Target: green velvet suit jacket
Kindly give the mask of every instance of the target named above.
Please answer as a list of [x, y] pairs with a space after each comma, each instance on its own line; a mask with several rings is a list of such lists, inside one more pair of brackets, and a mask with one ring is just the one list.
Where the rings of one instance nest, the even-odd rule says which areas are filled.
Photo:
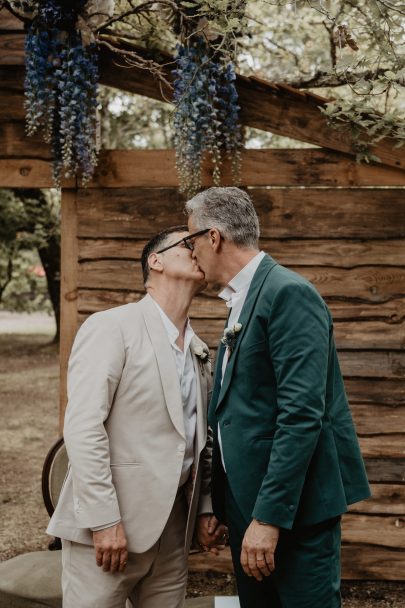
[[314, 287], [301, 276], [276, 263], [270, 256], [266, 256], [260, 264], [253, 278], [239, 321], [243, 325], [229, 360], [221, 387], [221, 368], [225, 347], [221, 345], [218, 352], [214, 387], [209, 414], [210, 424], [214, 432], [212, 487], [214, 512], [221, 521], [226, 521], [224, 499], [224, 481], [217, 436], [217, 424], [220, 428], [227, 477], [232, 492], [247, 524], [254, 518], [287, 529], [315, 524], [346, 512], [348, 505], [370, 496], [368, 481], [344, 387], [333, 336], [333, 322], [328, 308]]

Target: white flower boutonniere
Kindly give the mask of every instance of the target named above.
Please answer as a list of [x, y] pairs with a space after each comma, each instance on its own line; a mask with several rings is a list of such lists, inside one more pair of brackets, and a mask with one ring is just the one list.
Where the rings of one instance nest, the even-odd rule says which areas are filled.
[[209, 350], [207, 346], [205, 345], [198, 344], [194, 346], [193, 351], [198, 360], [202, 374], [204, 375], [205, 369], [204, 365], [210, 361]]
[[242, 328], [242, 323], [235, 323], [233, 326], [225, 328], [223, 337], [222, 337], [221, 341], [227, 348], [229, 352], [229, 356], [231, 355], [236, 345], [238, 335]]

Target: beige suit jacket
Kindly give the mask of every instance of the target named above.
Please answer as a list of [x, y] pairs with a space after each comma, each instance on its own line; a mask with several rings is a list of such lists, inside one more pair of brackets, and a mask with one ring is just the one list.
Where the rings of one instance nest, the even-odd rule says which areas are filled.
[[[91, 529], [121, 519], [126, 532], [129, 551], [139, 553], [146, 551], [158, 540], [168, 519], [178, 488], [186, 445], [179, 383], [173, 354], [159, 312], [148, 294], [142, 301], [94, 314], [82, 325], [76, 337], [69, 362], [68, 381], [68, 405], [65, 418], [64, 436], [70, 464], [55, 512], [47, 529], [49, 534], [80, 543], [93, 544]], [[190, 477], [188, 522], [184, 550], [190, 547], [197, 513], [211, 512], [209, 481], [211, 447], [207, 445], [207, 408], [208, 394], [211, 389], [211, 372], [209, 362], [203, 365], [193, 352], [197, 383], [197, 419], [193, 473]], [[190, 347], [204, 344], [194, 337]]]

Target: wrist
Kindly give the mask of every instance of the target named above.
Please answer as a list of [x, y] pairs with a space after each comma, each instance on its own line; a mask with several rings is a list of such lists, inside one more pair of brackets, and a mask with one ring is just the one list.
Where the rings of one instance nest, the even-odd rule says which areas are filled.
[[266, 526], [271, 526], [273, 525], [267, 522], [262, 521], [255, 518], [254, 517], [254, 521], [256, 521], [259, 525]]

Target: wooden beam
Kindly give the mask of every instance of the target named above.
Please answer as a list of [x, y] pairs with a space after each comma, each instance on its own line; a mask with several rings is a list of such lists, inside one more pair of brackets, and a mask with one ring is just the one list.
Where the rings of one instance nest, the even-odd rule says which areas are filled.
[[67, 402], [67, 367], [71, 349], [78, 326], [77, 315], [77, 227], [76, 194], [75, 190], [65, 190], [62, 195], [61, 216], [61, 327], [60, 350], [60, 430], [62, 434], [64, 414]]
[[[0, 158], [0, 187], [5, 188], [50, 188], [54, 187], [52, 175], [52, 164], [51, 160], [28, 158], [20, 158], [16, 159], [4, 158]], [[62, 187], [71, 188], [76, 185], [76, 178], [63, 179]]]
[[[240, 119], [242, 124], [351, 155], [357, 154], [349, 131], [341, 128], [337, 129], [328, 126], [326, 118], [321, 114], [320, 109], [327, 101], [316, 95], [305, 93], [285, 85], [278, 85], [255, 78], [248, 78], [238, 75], [236, 82], [241, 108]], [[100, 48], [100, 82], [105, 85], [167, 102], [172, 98], [171, 87], [163, 85], [149, 71], [126, 64], [123, 58], [104, 46]], [[24, 36], [18, 33], [6, 34], [0, 37], [0, 65], [14, 66], [23, 63], [24, 52], [23, 48]], [[386, 139], [371, 147], [371, 151], [384, 164], [401, 169], [405, 168], [404, 156], [401, 151], [394, 148], [395, 140]], [[172, 78], [171, 67], [164, 69], [166, 78], [170, 82]], [[169, 56], [164, 54], [164, 64], [173, 59]], [[145, 53], [144, 49], [136, 48], [141, 53]]]
[[[322, 187], [405, 186], [405, 172], [379, 165], [360, 165], [346, 155], [320, 150], [297, 149], [293, 150], [243, 150], [242, 155], [242, 174], [241, 185], [245, 187], [276, 186]], [[32, 187], [52, 187], [52, 182], [49, 171], [43, 161], [51, 158], [50, 147], [44, 143], [40, 134], [30, 137], [26, 135], [23, 120], [24, 113], [21, 96], [18, 92], [0, 99], [0, 179], [10, 187], [23, 187], [21, 177], [28, 177], [33, 180]], [[128, 188], [179, 187], [173, 150], [117, 150], [100, 152], [100, 161], [93, 180], [88, 185], [88, 189], [107, 188]], [[208, 162], [203, 165], [203, 184], [206, 188], [212, 185], [212, 168]], [[232, 185], [231, 170], [229, 162], [225, 160], [223, 185]], [[10, 122], [18, 116], [20, 122]], [[31, 172], [25, 173], [28, 165]]]
[[[300, 92], [289, 87], [276, 85], [253, 78], [238, 76], [236, 82], [241, 110], [240, 119], [242, 124], [334, 150], [355, 155], [353, 143], [349, 132], [343, 129], [335, 129], [327, 125], [327, 119], [320, 113], [320, 108], [328, 100], [323, 100], [318, 96]], [[122, 64], [115, 54], [108, 49], [102, 47], [100, 57], [100, 83], [163, 101], [169, 101], [172, 95], [170, 90], [159, 82], [148, 72], [136, 68], [130, 69]], [[405, 162], [402, 152], [394, 148], [396, 141], [386, 140], [370, 148], [374, 154], [379, 157], [382, 163], [398, 168], [405, 169]], [[165, 76], [170, 82], [171, 74], [166, 69]]]
[[[395, 169], [379, 164], [358, 164], [350, 155], [318, 149], [268, 149], [259, 150], [247, 149], [242, 152], [241, 186], [327, 186], [331, 187], [374, 186], [405, 186], [405, 171]], [[93, 180], [89, 183], [88, 188], [145, 187], [178, 187], [178, 177], [175, 164], [175, 150], [102, 150]], [[203, 164], [202, 181], [204, 187], [212, 185], [212, 164], [208, 161]], [[232, 174], [230, 162], [225, 160], [222, 169], [222, 185], [232, 185]]]

